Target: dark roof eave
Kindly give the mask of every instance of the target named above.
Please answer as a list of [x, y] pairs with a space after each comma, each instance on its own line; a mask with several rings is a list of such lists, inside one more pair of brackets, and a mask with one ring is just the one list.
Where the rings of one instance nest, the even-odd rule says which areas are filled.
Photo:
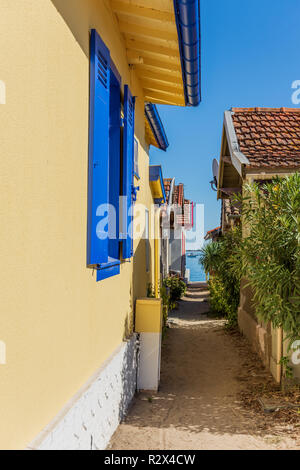
[[145, 103], [145, 114], [150, 126], [158, 146], [161, 150], [166, 151], [169, 146], [169, 143], [160, 117], [157, 108], [154, 104], [150, 103]]

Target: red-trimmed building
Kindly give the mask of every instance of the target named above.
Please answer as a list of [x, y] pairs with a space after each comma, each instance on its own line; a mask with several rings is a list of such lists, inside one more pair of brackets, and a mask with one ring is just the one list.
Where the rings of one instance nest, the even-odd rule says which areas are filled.
[[175, 185], [175, 178], [166, 178], [164, 182], [166, 197], [166, 203], [164, 209], [164, 216], [162, 219], [162, 271], [164, 278], [169, 274], [176, 274], [186, 279], [186, 231], [193, 229], [193, 209], [194, 205], [192, 201], [185, 199], [184, 194], [184, 184]]

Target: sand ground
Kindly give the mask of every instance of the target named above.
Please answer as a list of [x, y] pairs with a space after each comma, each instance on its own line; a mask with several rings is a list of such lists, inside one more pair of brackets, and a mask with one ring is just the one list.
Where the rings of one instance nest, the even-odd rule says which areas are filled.
[[267, 421], [255, 411], [245, 409], [241, 399], [241, 394], [250, 381], [255, 381], [262, 372], [262, 366], [258, 365], [257, 371], [246, 362], [252, 354], [247, 342], [227, 333], [224, 328], [224, 320], [210, 318], [207, 314], [209, 309], [208, 291], [193, 287], [188, 290], [187, 295], [180, 303], [179, 308], [170, 315], [170, 327], [163, 344], [162, 355], [161, 385], [158, 394], [144, 392], [137, 395], [125, 422], [121, 424], [114, 435], [108, 448], [116, 450], [173, 450], [280, 449], [300, 449], [297, 437], [281, 432], [276, 432], [272, 425], [272, 417]]

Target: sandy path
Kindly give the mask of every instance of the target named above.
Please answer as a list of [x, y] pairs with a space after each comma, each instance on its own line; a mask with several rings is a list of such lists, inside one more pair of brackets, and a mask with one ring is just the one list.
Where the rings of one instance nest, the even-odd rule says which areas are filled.
[[109, 449], [153, 450], [268, 449], [280, 449], [295, 448], [295, 440], [272, 435], [272, 431], [264, 428], [256, 417], [242, 407], [239, 397], [239, 393], [245, 385], [242, 377], [245, 372], [243, 365], [247, 352], [244, 346], [240, 351], [234, 338], [224, 331], [222, 320], [209, 319], [206, 314], [208, 308], [207, 293], [198, 289], [190, 289], [186, 297], [180, 304], [180, 308], [172, 314], [170, 319], [171, 327], [163, 345], [161, 384], [160, 390], [158, 394], [142, 393], [137, 396], [125, 422], [120, 425], [110, 444]]

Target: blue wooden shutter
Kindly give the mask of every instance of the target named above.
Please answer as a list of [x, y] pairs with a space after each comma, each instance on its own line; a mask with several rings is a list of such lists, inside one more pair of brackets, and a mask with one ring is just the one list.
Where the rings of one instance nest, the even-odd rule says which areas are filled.
[[119, 231], [119, 203], [120, 191], [121, 137], [121, 79], [115, 67], [111, 67], [110, 74], [110, 96], [109, 139], [109, 202], [110, 206], [109, 217], [109, 229], [108, 252], [108, 263], [104, 265], [97, 271], [97, 281], [102, 281], [106, 279], [120, 274], [120, 254]]
[[110, 135], [109, 146], [110, 144], [109, 155], [109, 199], [110, 207], [114, 209], [111, 215], [111, 236], [109, 240], [109, 257], [115, 260], [120, 260], [119, 226], [119, 213], [120, 191], [121, 154], [121, 79], [117, 72], [111, 69], [110, 98], [110, 127], [109, 131]]
[[133, 255], [133, 215], [130, 215], [129, 211], [132, 210], [134, 189], [133, 185], [134, 155], [134, 136], [135, 114], [135, 99], [133, 98], [128, 85], [125, 85], [124, 92], [124, 122], [123, 145], [123, 186], [122, 190], [123, 200], [122, 227], [123, 234], [122, 235], [123, 240], [122, 243], [122, 251], [123, 259], [130, 259]]
[[89, 184], [88, 207], [88, 233], [87, 264], [90, 266], [98, 266], [102, 263], [108, 263], [108, 239], [103, 228], [99, 223], [103, 217], [99, 212], [99, 206], [109, 203], [109, 189], [108, 185], [109, 171], [109, 101], [110, 79], [110, 52], [96, 31], [92, 30], [91, 34], [90, 67], [90, 120], [89, 143]]

